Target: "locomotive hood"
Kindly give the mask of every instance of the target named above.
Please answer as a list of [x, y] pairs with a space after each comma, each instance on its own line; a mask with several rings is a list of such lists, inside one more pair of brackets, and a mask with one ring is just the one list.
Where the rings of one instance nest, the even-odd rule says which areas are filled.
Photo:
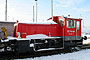
[[50, 18], [47, 20], [52, 20], [57, 23], [59, 23], [58, 19], [59, 20], [63, 20], [66, 19], [62, 16], [54, 16]]

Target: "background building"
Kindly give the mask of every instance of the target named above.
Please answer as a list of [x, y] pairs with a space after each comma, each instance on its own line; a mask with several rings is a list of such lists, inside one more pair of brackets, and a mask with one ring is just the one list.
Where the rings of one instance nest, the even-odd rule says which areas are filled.
[[6, 22], [0, 21], [0, 33], [1, 31], [1, 27], [5, 27], [7, 30], [7, 35], [9, 36], [13, 36], [14, 26], [15, 22]]

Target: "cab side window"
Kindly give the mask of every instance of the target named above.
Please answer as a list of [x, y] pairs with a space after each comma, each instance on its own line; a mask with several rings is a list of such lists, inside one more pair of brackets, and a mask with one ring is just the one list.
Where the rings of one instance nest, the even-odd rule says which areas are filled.
[[81, 22], [77, 21], [77, 30], [81, 29], [80, 28], [80, 23]]
[[67, 20], [67, 28], [75, 28], [75, 20]]
[[58, 20], [62, 27], [64, 27], [64, 19], [58, 19]]

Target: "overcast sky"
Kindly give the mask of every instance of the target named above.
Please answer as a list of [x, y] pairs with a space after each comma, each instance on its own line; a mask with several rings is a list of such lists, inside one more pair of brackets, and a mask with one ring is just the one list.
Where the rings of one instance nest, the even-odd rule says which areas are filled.
[[[90, 19], [89, 21], [90, 17], [90, 0], [53, 0], [54, 2], [54, 16], [59, 16], [63, 15], [66, 16], [70, 15], [72, 17], [78, 18], [82, 17], [82, 18], [85, 22], [86, 27], [87, 26], [90, 26]], [[32, 18], [33, 14], [33, 4], [35, 7], [35, 1], [33, 0], [8, 0], [8, 21], [17, 21], [15, 20], [24, 21], [28, 21], [28, 22], [33, 20], [33, 16]], [[50, 16], [51, 18], [51, 0], [38, 0], [38, 21], [42, 21], [48, 19]], [[4, 21], [5, 19], [5, 0], [0, 0], [0, 21]]]

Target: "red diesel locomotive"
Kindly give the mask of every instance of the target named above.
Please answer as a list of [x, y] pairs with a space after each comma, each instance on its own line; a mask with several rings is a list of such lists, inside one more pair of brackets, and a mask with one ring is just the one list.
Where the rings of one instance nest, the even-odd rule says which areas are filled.
[[39, 51], [41, 49], [56, 48], [54, 49], [59, 48], [74, 47], [81, 47], [83, 42], [83, 39], [81, 37], [81, 20], [83, 19], [78, 19], [65, 17], [61, 16], [53, 16], [53, 17], [48, 19], [48, 20], [52, 20], [56, 23], [54, 24], [50, 23], [52, 24], [39, 24], [41, 23], [37, 24], [32, 23], [34, 24], [32, 24], [28, 23], [30, 24], [26, 23], [17, 23], [16, 27], [15, 25], [14, 36], [17, 37], [18, 37], [18, 32], [20, 35], [20, 37], [25, 39], [27, 37], [25, 36], [31, 35], [42, 34], [47, 36], [50, 38], [44, 38], [46, 37], [40, 38], [40, 37], [36, 39], [32, 38], [30, 38], [30, 43], [29, 41], [30, 46], [32, 44], [34, 45], [32, 46], [34, 51]]
[[33, 50], [34, 52], [38, 51], [47, 50], [59, 49], [63, 49], [75, 47], [82, 47], [83, 43], [83, 39], [86, 39], [86, 37], [82, 38], [81, 35], [81, 23], [82, 19], [68, 18], [69, 17], [59, 16], [54, 16], [50, 18], [47, 20], [51, 20], [55, 23], [48, 23], [50, 24], [46, 23], [47, 24], [43, 23], [17, 23], [15, 24], [14, 33], [14, 37], [17, 37], [15, 38], [8, 38], [8, 43], [7, 45], [10, 49], [10, 51], [15, 51], [19, 53], [24, 53], [29, 52], [30, 54]]

